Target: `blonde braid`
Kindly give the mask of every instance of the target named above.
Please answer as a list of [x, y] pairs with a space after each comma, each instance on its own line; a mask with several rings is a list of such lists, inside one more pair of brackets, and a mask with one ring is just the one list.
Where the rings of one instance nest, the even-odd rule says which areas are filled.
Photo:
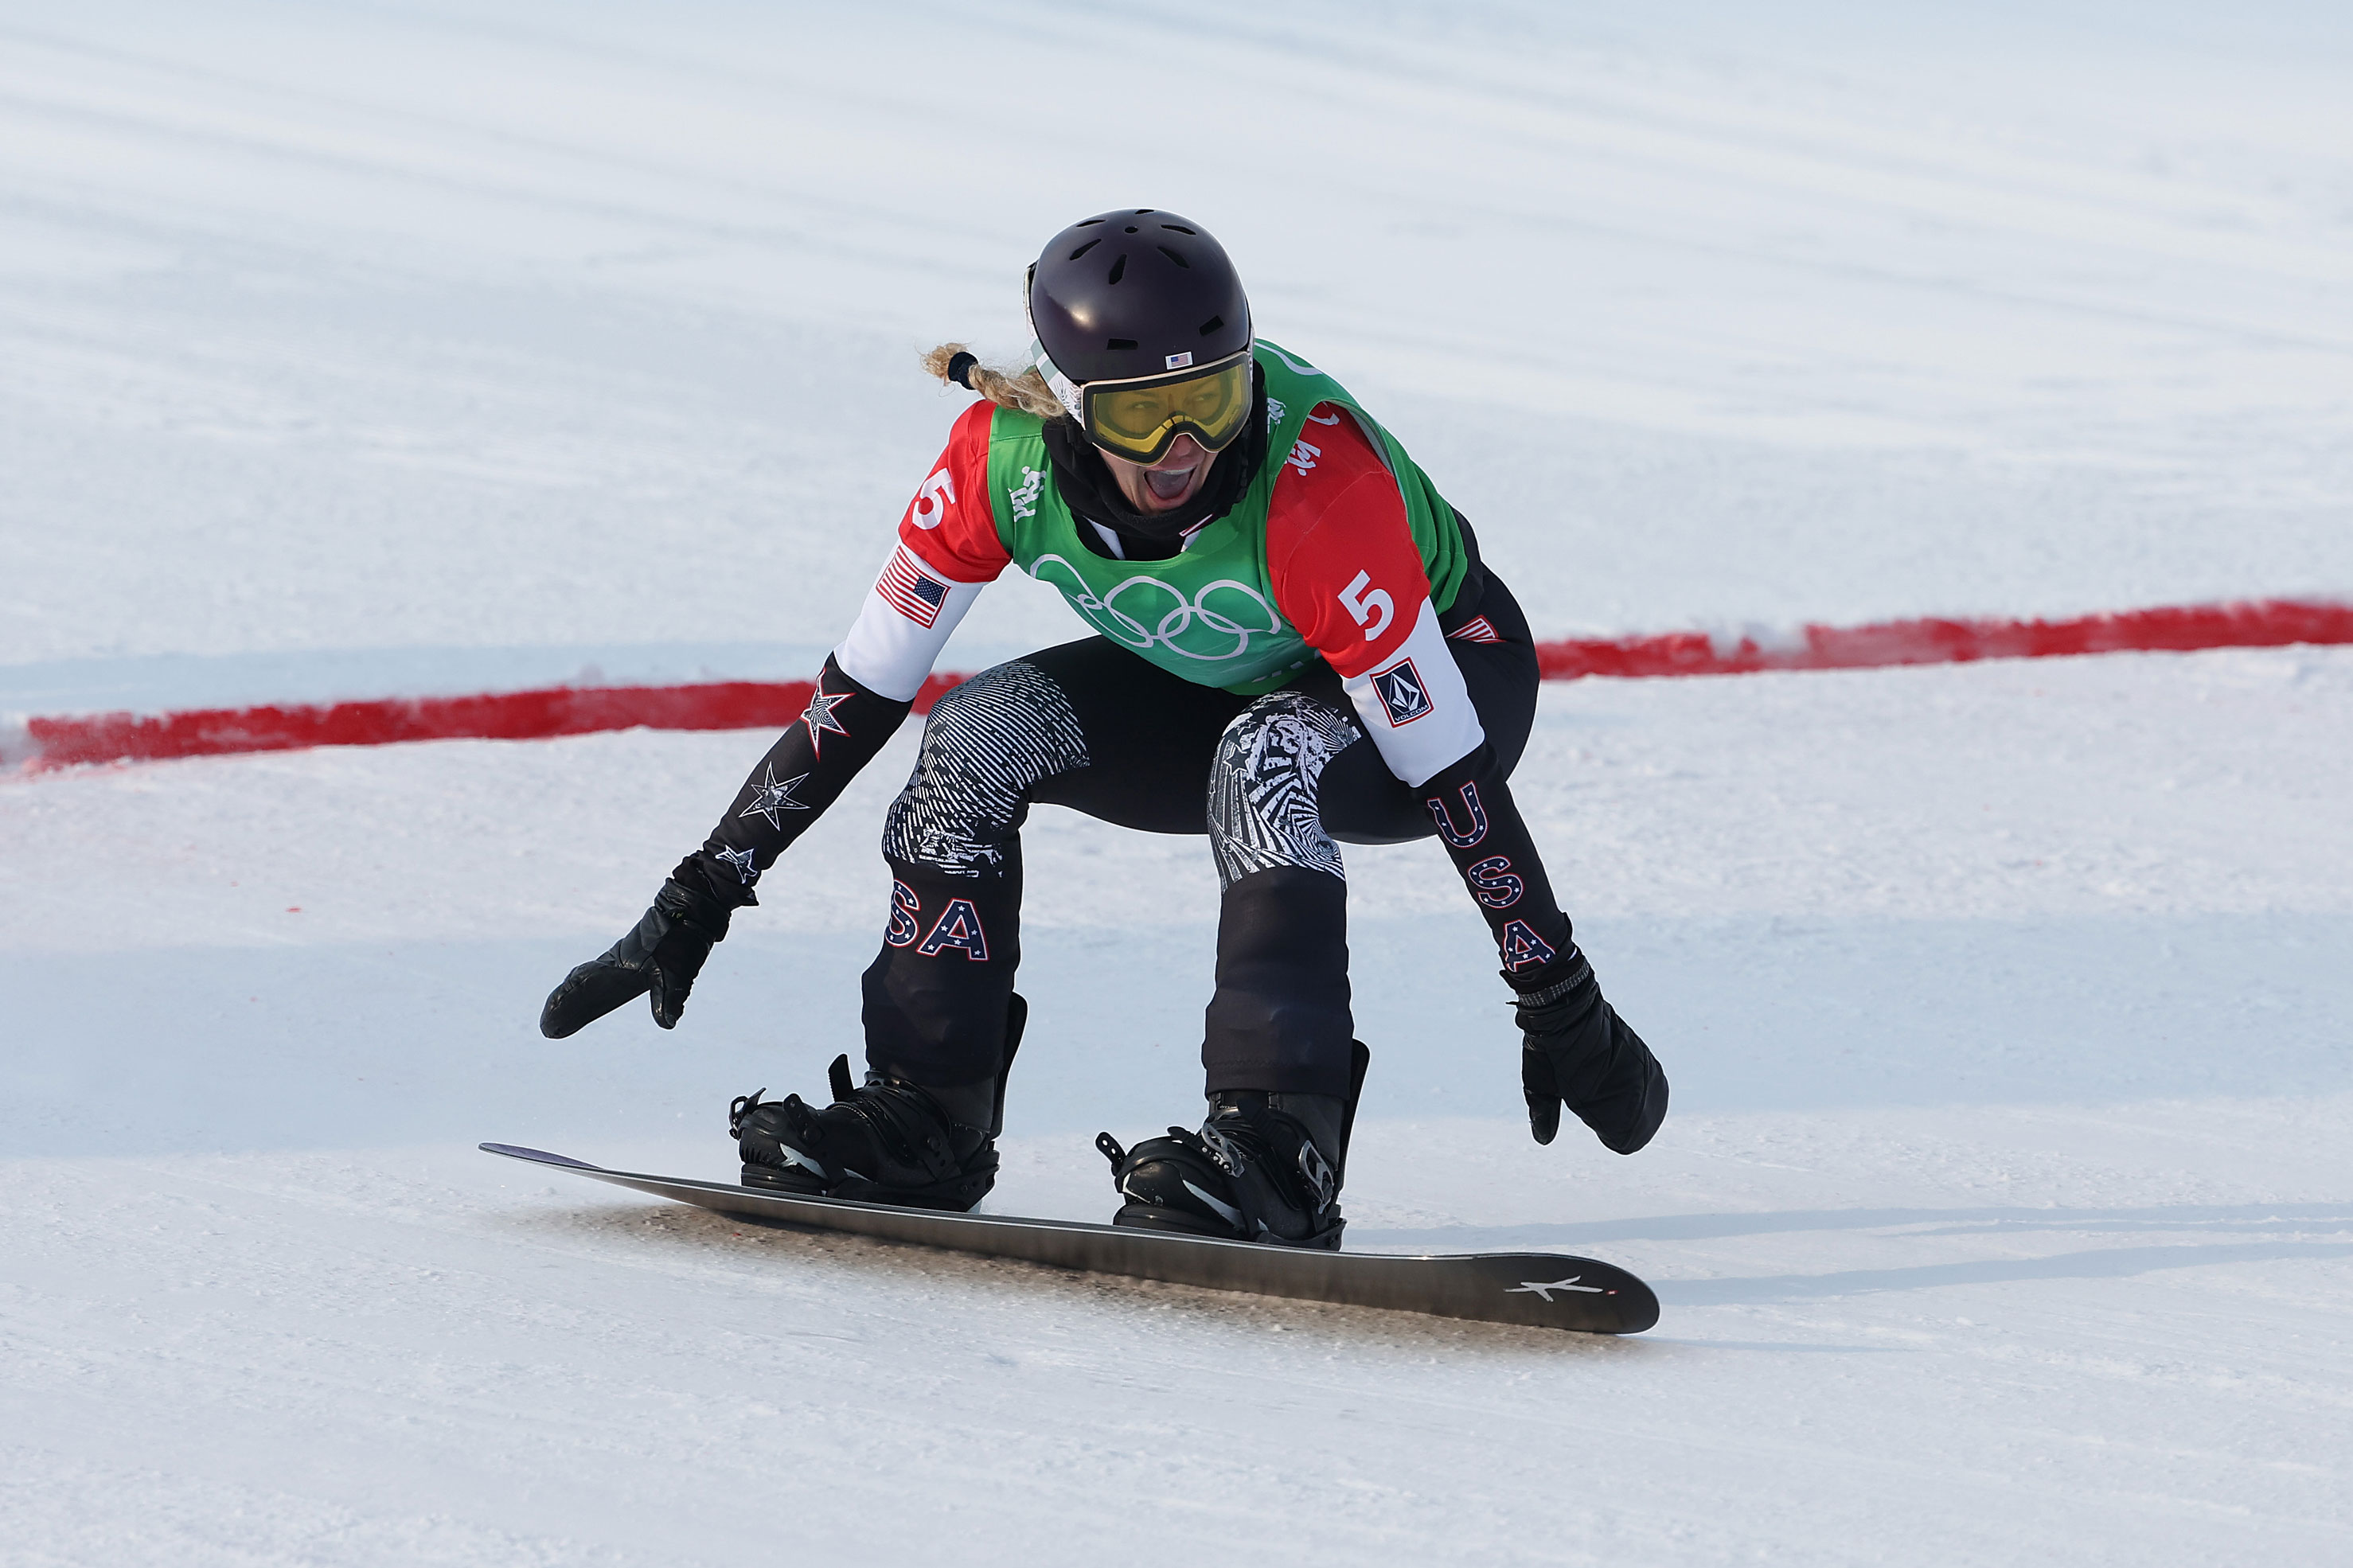
[[[1050, 420], [1062, 418], [1067, 412], [1034, 366], [1011, 376], [981, 364], [965, 344], [953, 342], [937, 346], [921, 357], [924, 370], [943, 382], [965, 385], [1000, 406]], [[959, 357], [968, 362], [958, 365]]]

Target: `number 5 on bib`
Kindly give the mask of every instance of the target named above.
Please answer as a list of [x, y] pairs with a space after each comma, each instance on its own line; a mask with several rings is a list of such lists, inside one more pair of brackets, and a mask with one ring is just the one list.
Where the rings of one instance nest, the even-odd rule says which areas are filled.
[[1360, 570], [1347, 585], [1337, 593], [1337, 598], [1357, 625], [1365, 627], [1365, 639], [1369, 642], [1377, 638], [1390, 625], [1394, 617], [1394, 603], [1388, 591], [1377, 588], [1365, 593], [1370, 583], [1369, 572]]

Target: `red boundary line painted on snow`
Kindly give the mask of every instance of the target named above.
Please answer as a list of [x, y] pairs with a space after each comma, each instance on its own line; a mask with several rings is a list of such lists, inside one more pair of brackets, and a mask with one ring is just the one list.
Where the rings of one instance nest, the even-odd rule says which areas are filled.
[[[811, 681], [715, 683], [665, 687], [559, 688], [480, 695], [358, 700], [325, 705], [290, 705], [137, 715], [124, 712], [66, 718], [35, 718], [26, 725], [31, 753], [26, 766], [35, 772], [90, 763], [448, 739], [533, 740], [641, 727], [674, 731], [780, 729], [799, 717], [815, 689]], [[965, 677], [936, 674], [926, 681], [915, 701], [923, 711]]]
[[[397, 699], [138, 715], [122, 713], [29, 720], [27, 770], [37, 772], [90, 763], [446, 739], [539, 739], [638, 727], [679, 731], [780, 729], [799, 716], [814, 689], [808, 681], [717, 683], [670, 687], [565, 688], [459, 697]], [[1540, 668], [1546, 679], [1670, 677], [1873, 668], [2133, 651], [2189, 651], [2221, 647], [2353, 643], [2353, 603], [2275, 600], [2146, 609], [2058, 620], [1912, 619], [1847, 627], [1809, 626], [1787, 639], [1726, 641], [1698, 631], [1614, 639], [1566, 639], [1538, 644]], [[922, 712], [965, 677], [935, 673], [917, 694], [915, 710]]]
[[2105, 613], [2061, 620], [1920, 618], [1844, 627], [1806, 626], [1796, 637], [1764, 647], [1746, 637], [1728, 648], [1704, 632], [1687, 632], [1624, 639], [1567, 640], [1538, 644], [1540, 668], [1546, 679], [1719, 675], [1778, 670], [1827, 670], [2125, 652], [2191, 651], [2223, 647], [2353, 643], [2353, 604], [2326, 601], [2263, 600]]

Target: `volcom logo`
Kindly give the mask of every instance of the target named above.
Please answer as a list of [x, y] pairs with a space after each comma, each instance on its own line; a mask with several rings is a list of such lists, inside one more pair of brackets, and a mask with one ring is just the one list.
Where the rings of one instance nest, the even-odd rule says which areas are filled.
[[1546, 1283], [1524, 1282], [1518, 1286], [1507, 1289], [1506, 1293], [1535, 1293], [1549, 1305], [1553, 1300], [1551, 1292], [1557, 1290], [1582, 1293], [1608, 1293], [1603, 1288], [1584, 1286], [1578, 1282], [1582, 1276], [1574, 1276], [1563, 1280]]
[[1285, 625], [1267, 600], [1250, 585], [1228, 578], [1208, 584], [1191, 599], [1178, 587], [1153, 577], [1134, 576], [1119, 583], [1100, 597], [1092, 593], [1078, 571], [1065, 557], [1048, 553], [1029, 568], [1034, 579], [1050, 584], [1107, 636], [1137, 652], [1159, 646], [1187, 658], [1216, 663], [1239, 658], [1250, 649], [1253, 638], [1281, 632]]
[[1037, 502], [1044, 479], [1043, 472], [1025, 465], [1021, 468], [1024, 482], [1020, 486], [1009, 489], [1008, 495], [1017, 521], [1033, 518], [1037, 510]]
[[1384, 706], [1386, 718], [1392, 728], [1414, 721], [1432, 711], [1432, 705], [1418, 670], [1409, 658], [1389, 669], [1374, 675], [1371, 681]]

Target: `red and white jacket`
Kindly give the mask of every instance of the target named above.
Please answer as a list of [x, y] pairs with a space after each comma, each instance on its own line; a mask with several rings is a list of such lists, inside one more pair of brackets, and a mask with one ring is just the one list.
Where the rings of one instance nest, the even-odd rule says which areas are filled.
[[[1278, 610], [1339, 675], [1357, 715], [1393, 773], [1416, 787], [1478, 748], [1484, 735], [1430, 601], [1430, 585], [1395, 479], [1354, 417], [1334, 404], [1312, 410], [1305, 434], [1282, 463], [1266, 518], [1267, 558]], [[997, 530], [987, 480], [992, 404], [978, 402], [958, 418], [946, 447], [903, 515], [891, 558], [834, 657], [843, 672], [886, 699], [912, 700], [980, 590], [1012, 563]], [[916, 576], [946, 589], [939, 603], [910, 587]], [[1116, 535], [1098, 530], [1108, 550], [1118, 552]]]

